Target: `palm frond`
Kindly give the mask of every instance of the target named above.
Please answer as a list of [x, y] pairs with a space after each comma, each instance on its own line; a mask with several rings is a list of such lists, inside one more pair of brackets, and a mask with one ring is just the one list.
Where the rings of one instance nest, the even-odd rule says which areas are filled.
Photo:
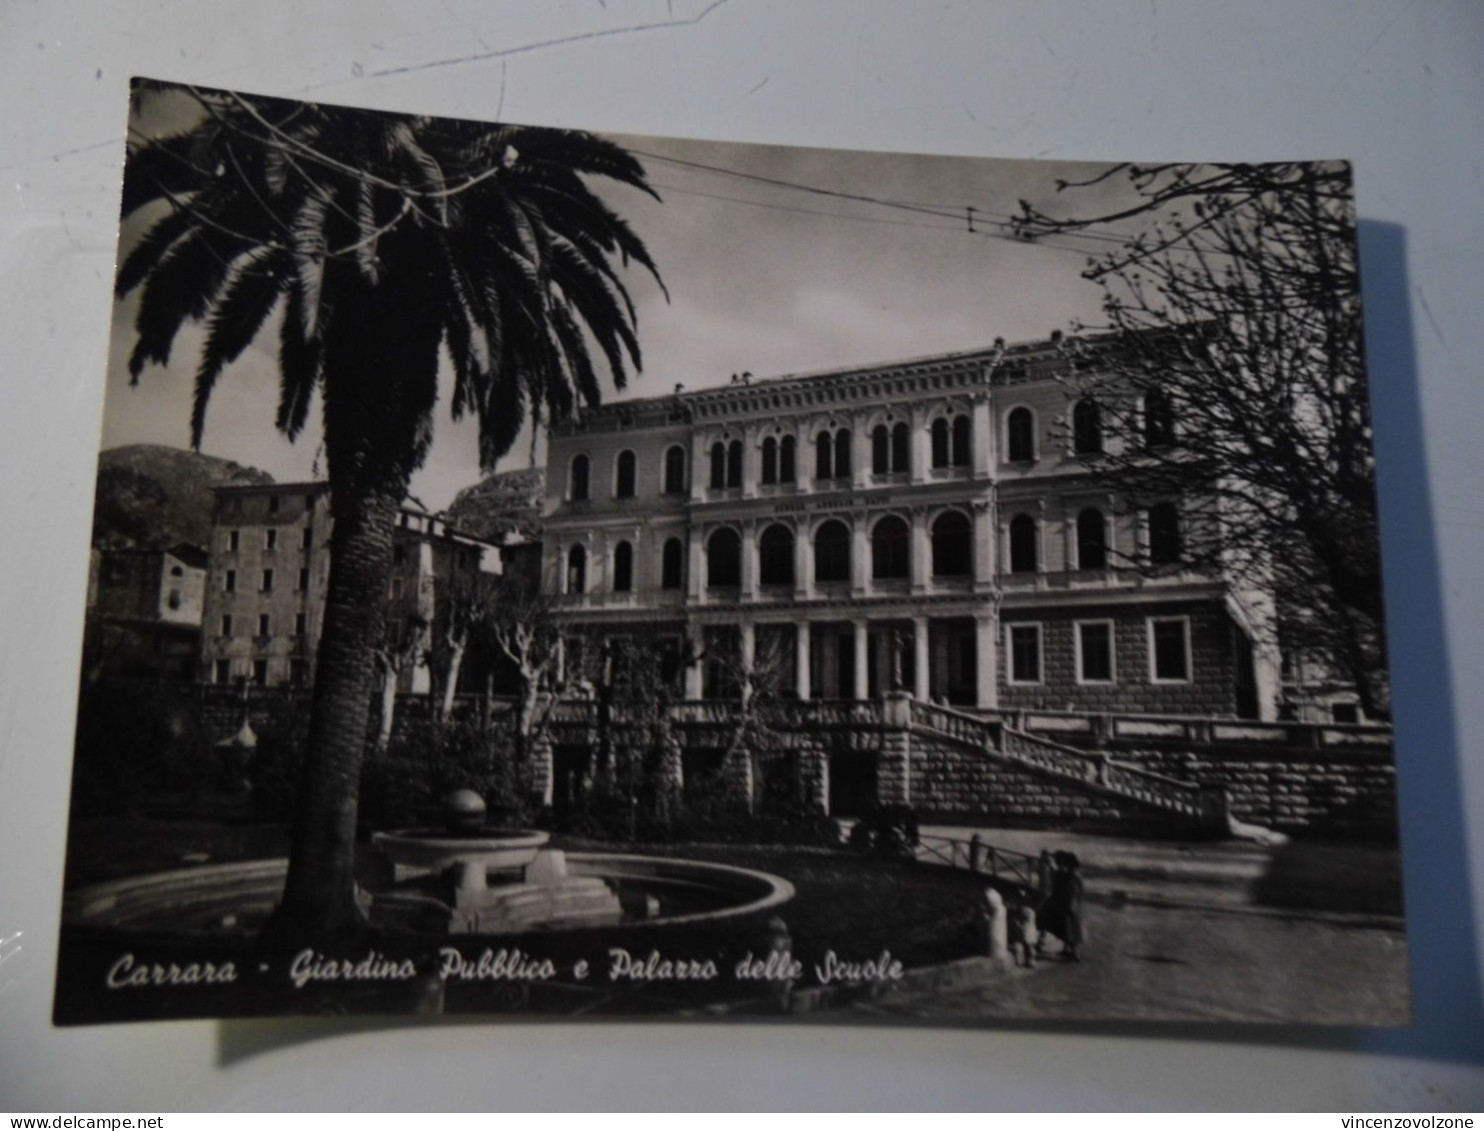
[[320, 379], [322, 356], [321, 339], [308, 337], [302, 319], [303, 306], [295, 282], [290, 286], [280, 331], [280, 397], [275, 422], [276, 428], [291, 440], [296, 438], [306, 422], [313, 393]]
[[220, 301], [216, 303], [208, 321], [208, 331], [195, 381], [191, 426], [192, 446], [199, 448], [203, 434], [207, 407], [218, 377], [253, 341], [279, 298], [285, 265], [279, 252], [252, 252], [236, 265]]

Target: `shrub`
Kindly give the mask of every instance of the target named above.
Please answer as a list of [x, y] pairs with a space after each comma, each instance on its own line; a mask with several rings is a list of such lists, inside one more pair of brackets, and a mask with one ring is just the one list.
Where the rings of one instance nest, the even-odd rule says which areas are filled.
[[517, 763], [509, 730], [502, 726], [484, 727], [475, 719], [453, 719], [439, 726], [425, 720], [411, 720], [400, 726], [387, 748], [370, 750], [363, 768], [360, 815], [363, 824], [374, 829], [441, 824], [441, 800], [454, 790], [467, 788], [476, 791], [487, 803], [491, 825], [530, 825], [539, 806], [539, 797], [533, 797], [527, 768]]

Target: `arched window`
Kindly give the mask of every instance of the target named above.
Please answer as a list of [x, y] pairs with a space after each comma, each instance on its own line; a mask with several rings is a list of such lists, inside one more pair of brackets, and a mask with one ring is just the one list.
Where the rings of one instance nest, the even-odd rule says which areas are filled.
[[1031, 410], [1025, 407], [1019, 407], [1011, 411], [1007, 419], [1007, 458], [1009, 462], [1032, 462], [1036, 461], [1035, 421]]
[[707, 581], [709, 587], [734, 587], [740, 585], [741, 573], [741, 538], [733, 528], [725, 527], [714, 532], [707, 544]]
[[582, 453], [573, 458], [570, 469], [569, 482], [569, 498], [573, 501], [586, 501], [589, 497], [590, 462], [587, 456]]
[[796, 440], [791, 434], [783, 437], [779, 449], [779, 483], [793, 483], [796, 479]]
[[1154, 564], [1173, 564], [1181, 561], [1183, 554], [1183, 543], [1178, 508], [1173, 502], [1162, 502], [1151, 507], [1148, 512], [1148, 540], [1150, 561]]
[[631, 498], [635, 496], [636, 478], [636, 458], [634, 452], [626, 450], [620, 454], [617, 461], [615, 495], [619, 498]]
[[834, 474], [837, 479], [849, 478], [852, 472], [852, 441], [851, 432], [847, 429], [841, 429], [835, 434], [834, 451]]
[[675, 590], [683, 587], [684, 546], [679, 538], [670, 538], [665, 542], [662, 553], [661, 588], [668, 590]]
[[949, 466], [950, 448], [950, 428], [947, 419], [941, 417], [934, 421], [931, 427], [931, 463], [933, 468], [945, 468]]
[[1084, 399], [1077, 402], [1073, 411], [1074, 450], [1078, 454], [1097, 454], [1103, 452], [1103, 433], [1100, 407], [1093, 401]]
[[971, 459], [970, 451], [971, 443], [971, 422], [969, 416], [961, 414], [955, 417], [952, 426], [952, 444], [951, 459], [952, 465], [957, 467], [970, 465]]
[[726, 469], [727, 459], [726, 446], [721, 441], [717, 441], [712, 446], [710, 453], [710, 488], [719, 489], [726, 487]]
[[1094, 508], [1087, 508], [1080, 512], [1077, 518], [1077, 568], [1083, 570], [1099, 570], [1107, 568], [1108, 556], [1105, 518], [1101, 512]]
[[1027, 514], [1018, 514], [1011, 520], [1009, 531], [1010, 568], [1012, 573], [1033, 573], [1037, 571], [1039, 563], [1037, 528], [1035, 519]]
[[773, 484], [778, 482], [778, 445], [776, 440], [771, 436], [764, 439], [762, 447], [761, 483], [766, 484]]
[[741, 440], [733, 440], [727, 450], [727, 487], [741, 487], [743, 470], [743, 445]]
[[586, 549], [581, 545], [573, 545], [569, 551], [567, 559], [567, 580], [566, 591], [570, 594], [580, 594], [585, 592], [586, 580]]
[[842, 522], [832, 520], [821, 525], [815, 535], [815, 580], [822, 583], [831, 582], [848, 582], [850, 578], [850, 532]]
[[633, 550], [631, 544], [626, 541], [620, 541], [616, 547], [614, 553], [613, 591], [618, 592], [630, 592], [633, 587]]
[[972, 572], [972, 538], [970, 521], [961, 511], [949, 510], [940, 515], [933, 525], [931, 533], [932, 541], [933, 575], [938, 576], [962, 576]]
[[683, 494], [686, 489], [686, 453], [683, 447], [676, 445], [667, 450], [665, 458], [664, 488], [665, 494]]
[[898, 516], [888, 515], [877, 522], [871, 533], [872, 565], [872, 577], [877, 580], [906, 579], [910, 577], [910, 532], [906, 523]]
[[908, 472], [910, 463], [910, 433], [908, 425], [904, 422], [899, 422], [892, 428], [892, 453], [891, 468], [893, 472]]
[[833, 478], [833, 438], [828, 432], [821, 432], [816, 439], [816, 463], [815, 478], [827, 480]]
[[758, 542], [760, 583], [764, 585], [792, 585], [794, 581], [794, 535], [785, 525], [774, 523], [763, 532]]
[[891, 460], [891, 436], [890, 431], [885, 424], [879, 424], [872, 430], [872, 469], [874, 474], [885, 474], [889, 472]]
[[1146, 446], [1150, 448], [1168, 447], [1174, 444], [1174, 416], [1172, 403], [1167, 393], [1161, 389], [1151, 389], [1146, 395], [1144, 401], [1144, 438]]

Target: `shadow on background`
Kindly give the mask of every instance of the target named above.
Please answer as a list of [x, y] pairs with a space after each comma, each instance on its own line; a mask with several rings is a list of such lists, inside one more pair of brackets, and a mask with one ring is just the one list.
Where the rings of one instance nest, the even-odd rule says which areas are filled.
[[[1359, 1029], [1219, 1023], [1065, 1023], [986, 1020], [977, 1024], [934, 1023], [942, 1028], [1093, 1035], [1144, 1040], [1248, 1044], [1387, 1055], [1461, 1063], [1484, 1063], [1484, 1002], [1478, 972], [1478, 939], [1474, 928], [1455, 713], [1449, 676], [1434, 506], [1427, 476], [1426, 448], [1405, 259], [1405, 233], [1401, 226], [1363, 221], [1359, 225], [1372, 404], [1379, 472], [1390, 652], [1393, 679], [1406, 902], [1414, 997], [1414, 1026], [1409, 1029]], [[447, 1025], [562, 1023], [554, 1017], [410, 1017], [362, 1016], [224, 1020], [218, 1023], [217, 1060], [224, 1067], [259, 1054], [327, 1038], [375, 1032], [406, 1032]], [[896, 1018], [866, 1019], [857, 1014], [832, 1022], [892, 1026], [913, 1023]], [[665, 1017], [627, 1018], [584, 1018], [584, 1024], [674, 1021]], [[768, 1024], [832, 1024], [828, 1014]]]

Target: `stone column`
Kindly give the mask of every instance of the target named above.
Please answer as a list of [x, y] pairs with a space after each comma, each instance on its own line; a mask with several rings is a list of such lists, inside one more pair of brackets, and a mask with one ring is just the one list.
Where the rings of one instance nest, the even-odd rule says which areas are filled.
[[749, 518], [742, 523], [741, 552], [742, 556], [741, 567], [741, 594], [744, 601], [754, 600], [757, 595], [757, 583], [759, 568], [757, 545], [757, 522]]
[[709, 479], [709, 454], [703, 436], [699, 431], [692, 435], [691, 441], [690, 500], [698, 503], [704, 499]]
[[924, 616], [913, 617], [914, 633], [914, 679], [913, 694], [919, 701], [926, 702], [930, 699], [930, 639], [928, 618]]
[[686, 633], [689, 649], [688, 662], [684, 670], [684, 697], [689, 700], [700, 700], [703, 696], [702, 678], [703, 674], [703, 662], [699, 658], [705, 646], [701, 626], [692, 623], [687, 625]]
[[810, 697], [810, 627], [808, 621], [799, 621], [796, 625], [796, 658], [795, 687], [798, 698], [803, 701]]
[[978, 500], [973, 505], [973, 526], [974, 582], [976, 590], [982, 590], [993, 586], [996, 569], [996, 543], [993, 519], [995, 514], [988, 500]]
[[692, 603], [700, 603], [704, 589], [704, 546], [703, 533], [699, 526], [692, 525], [688, 531], [688, 569], [686, 583], [688, 600]]
[[743, 498], [749, 499], [758, 497], [758, 490], [760, 461], [757, 457], [758, 429], [756, 424], [746, 424], [743, 429], [743, 450], [741, 483]]
[[994, 464], [997, 442], [992, 420], [989, 394], [981, 393], [975, 396], [972, 411], [971, 460], [972, 474], [976, 479], [989, 477]]
[[554, 760], [549, 730], [541, 734], [532, 745], [530, 751], [530, 766], [533, 787], [540, 792], [543, 806], [548, 807], [552, 805], [554, 800]]
[[867, 592], [869, 573], [868, 513], [862, 511], [851, 513], [852, 546], [851, 551], [851, 573], [852, 593], [857, 596], [862, 596]]
[[742, 695], [746, 700], [751, 698], [751, 679], [753, 666], [755, 659], [755, 632], [753, 623], [745, 618], [739, 625], [739, 656], [741, 671]]
[[858, 619], [853, 621], [854, 629], [854, 646], [853, 650], [854, 676], [853, 699], [864, 699], [868, 698], [869, 681], [868, 677], [869, 641], [869, 629], [868, 620]]
[[977, 678], [976, 705], [981, 708], [992, 709], [998, 705], [996, 630], [997, 617], [989, 613], [976, 614], [976, 674]]
[[871, 479], [872, 453], [870, 436], [866, 433], [867, 414], [861, 410], [851, 414], [850, 425], [852, 433], [852, 484], [857, 491], [869, 488]]
[[922, 408], [914, 405], [909, 415], [910, 457], [910, 483], [915, 484], [928, 482], [928, 470], [929, 444], [923, 430], [926, 414]]
[[883, 717], [882, 748], [878, 758], [878, 801], [884, 804], [911, 804], [911, 774], [910, 697], [904, 692], [892, 692], [887, 694], [883, 702]]
[[911, 515], [911, 555], [912, 589], [914, 593], [926, 593], [931, 583], [931, 538], [927, 523], [927, 508], [922, 506], [914, 506]]
[[795, 529], [795, 581], [796, 599], [808, 599], [814, 597], [814, 573], [813, 550], [808, 521], [801, 519]]

